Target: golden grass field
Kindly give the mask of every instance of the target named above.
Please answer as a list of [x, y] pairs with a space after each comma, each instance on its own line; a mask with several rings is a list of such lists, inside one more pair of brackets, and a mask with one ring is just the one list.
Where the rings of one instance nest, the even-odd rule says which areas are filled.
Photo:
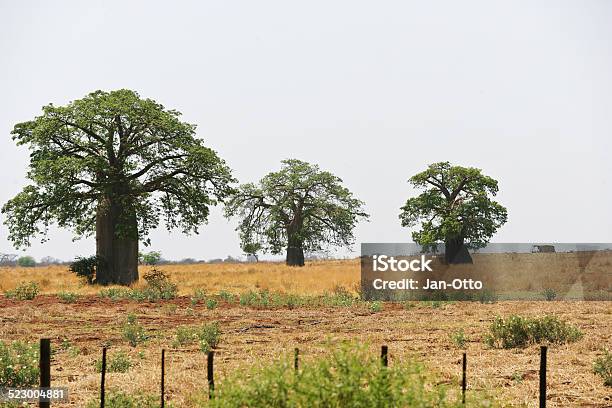
[[[255, 365], [271, 362], [299, 347], [304, 360], [327, 354], [334, 343], [346, 340], [369, 344], [373, 353], [378, 353], [381, 344], [389, 345], [391, 365], [410, 359], [422, 360], [439, 380], [455, 390], [459, 387], [461, 351], [448, 336], [457, 329], [464, 329], [467, 339], [469, 392], [484, 391], [496, 396], [501, 407], [537, 407], [539, 346], [507, 350], [487, 349], [482, 340], [495, 315], [505, 316], [515, 313], [527, 316], [554, 315], [579, 327], [584, 334], [584, 339], [568, 345], [551, 346], [549, 350], [549, 407], [612, 407], [612, 389], [603, 386], [603, 381], [592, 372], [592, 363], [604, 347], [612, 348], [612, 302], [501, 302], [490, 304], [464, 302], [448, 303], [435, 308], [425, 303], [416, 303], [410, 309], [396, 303], [384, 303], [382, 311], [374, 313], [364, 304], [348, 307], [255, 308], [220, 302], [219, 307], [209, 311], [203, 304], [192, 305], [189, 297], [198, 288], [212, 294], [224, 290], [238, 294], [254, 288], [290, 293], [315, 295], [331, 291], [339, 285], [351, 290], [357, 289], [360, 276], [358, 260], [309, 263], [305, 268], [291, 268], [275, 263], [171, 265], [159, 266], [178, 284], [181, 297], [173, 300], [154, 302], [113, 301], [96, 296], [100, 287], [82, 285], [65, 267], [0, 268], [0, 291], [12, 289], [21, 281], [36, 281], [43, 293], [30, 302], [0, 298], [0, 339], [36, 341], [43, 337], [51, 338], [58, 351], [52, 363], [53, 385], [70, 387], [71, 402], [53, 406], [80, 407], [97, 396], [100, 376], [94, 370], [94, 361], [100, 358], [102, 344], [111, 344], [109, 354], [122, 350], [129, 354], [134, 364], [129, 373], [108, 373], [107, 387], [128, 392], [141, 391], [157, 394], [159, 386], [160, 349], [167, 348], [167, 394], [174, 407], [189, 407], [206, 395], [206, 357], [194, 346], [179, 351], [171, 348], [177, 327], [217, 321], [221, 324], [222, 339], [215, 357], [218, 383], [230, 373]], [[121, 336], [121, 327], [128, 313], [135, 313], [152, 338], [132, 349]], [[75, 303], [60, 303], [55, 293], [69, 290], [84, 295]], [[70, 346], [60, 347], [65, 338]]]

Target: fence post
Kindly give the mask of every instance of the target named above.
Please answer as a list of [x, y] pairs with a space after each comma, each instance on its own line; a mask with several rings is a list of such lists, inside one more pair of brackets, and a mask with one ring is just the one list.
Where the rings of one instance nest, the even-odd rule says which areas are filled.
[[467, 377], [466, 370], [467, 372], [467, 356], [466, 352], [463, 353], [462, 366], [462, 404], [465, 404], [466, 400]]
[[386, 367], [388, 366], [388, 347], [385, 345], [383, 345], [381, 349], [381, 358], [383, 366]]
[[299, 349], [296, 347], [294, 350], [294, 367], [295, 371], [297, 371], [299, 366]]
[[[50, 339], [40, 339], [40, 358], [39, 362], [40, 380], [40, 388], [46, 388], [50, 387], [51, 380], [50, 371], [50, 360], [51, 356]], [[46, 408], [50, 407], [50, 402], [39, 399], [39, 408]]]
[[540, 386], [539, 405], [540, 408], [546, 408], [546, 386], [547, 356], [547, 346], [541, 346], [540, 365], [540, 381], [539, 388]]
[[105, 382], [106, 364], [106, 360], [107, 348], [103, 346], [102, 353], [101, 375], [100, 400], [100, 408], [104, 408], [105, 404]]
[[209, 388], [209, 399], [213, 399], [214, 387], [214, 372], [213, 368], [214, 360], [214, 351], [210, 351], [208, 352], [207, 363], [207, 373]]
[[165, 400], [164, 396], [165, 390], [165, 383], [164, 385], [165, 379], [165, 349], [162, 349], [161, 354], [161, 408], [164, 408], [165, 404]]

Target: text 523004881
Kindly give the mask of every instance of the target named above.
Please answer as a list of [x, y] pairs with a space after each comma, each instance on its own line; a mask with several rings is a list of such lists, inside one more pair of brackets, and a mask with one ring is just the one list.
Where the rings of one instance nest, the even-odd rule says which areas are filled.
[[35, 388], [18, 388], [0, 387], [0, 402], [51, 402], [68, 401], [68, 392], [67, 388], [57, 387]]

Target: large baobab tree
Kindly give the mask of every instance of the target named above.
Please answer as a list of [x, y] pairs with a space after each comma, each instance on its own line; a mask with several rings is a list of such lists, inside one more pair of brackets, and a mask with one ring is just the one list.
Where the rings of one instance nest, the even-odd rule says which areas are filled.
[[96, 281], [102, 284], [129, 284], [138, 279], [138, 241], [148, 243], [147, 234], [163, 220], [167, 229], [180, 228], [184, 233], [195, 232], [207, 220], [210, 206], [222, 200], [232, 192], [231, 184], [233, 180], [230, 170], [222, 160], [196, 136], [195, 125], [180, 121], [180, 112], [168, 109], [151, 99], [144, 99], [129, 89], [109, 92], [97, 91], [64, 106], [44, 105], [42, 114], [32, 120], [15, 125], [12, 135], [17, 144], [26, 146], [30, 149], [29, 184], [2, 208], [11, 241], [18, 247], [28, 246], [32, 236], [45, 233], [52, 223], [73, 229], [77, 236], [96, 234], [96, 252], [100, 261], [97, 266]]
[[353, 230], [360, 219], [369, 217], [362, 209], [363, 202], [354, 198], [351, 192], [342, 185], [342, 180], [329, 172], [320, 170], [318, 166], [298, 160], [283, 160], [281, 170], [267, 174], [257, 185], [252, 183], [242, 185], [237, 193], [227, 202], [226, 211], [227, 216], [238, 216], [241, 221], [239, 227], [243, 248], [253, 247], [276, 254], [286, 251], [286, 264], [292, 266], [304, 266], [304, 251], [317, 251], [329, 246], [349, 246], [354, 242]]

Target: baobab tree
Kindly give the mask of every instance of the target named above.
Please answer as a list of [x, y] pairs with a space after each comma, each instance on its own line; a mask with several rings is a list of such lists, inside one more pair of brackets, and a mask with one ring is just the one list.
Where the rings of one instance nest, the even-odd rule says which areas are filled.
[[507, 220], [507, 209], [492, 199], [498, 193], [498, 182], [492, 178], [483, 174], [480, 169], [452, 165], [448, 162], [440, 162], [429, 165], [428, 169], [411, 177], [409, 181], [414, 187], [426, 190], [419, 195], [409, 199], [401, 209], [400, 219], [403, 227], [414, 227], [420, 224], [420, 229], [412, 233], [413, 240], [426, 248], [433, 248], [439, 243], [445, 243], [445, 258], [448, 263], [459, 263], [472, 262], [467, 249], [475, 249], [484, 247], [493, 235]]
[[292, 159], [282, 161], [281, 170], [267, 174], [258, 184], [251, 183], [240, 186], [238, 193], [228, 200], [226, 207], [226, 215], [230, 217], [236, 216], [240, 218], [239, 229], [243, 248], [259, 248], [264, 252], [279, 254], [286, 250], [286, 264], [292, 266], [304, 266], [304, 251], [318, 251], [330, 246], [350, 246], [354, 240], [353, 231], [358, 221], [368, 217], [363, 208], [363, 202], [353, 197], [352, 193], [342, 185], [342, 180], [329, 172], [320, 170], [318, 166], [298, 160]]
[[96, 251], [99, 261], [96, 271], [96, 282], [103, 284], [129, 284], [138, 279], [138, 241], [148, 244], [147, 233], [163, 221], [168, 230], [177, 228], [186, 233], [197, 233], [199, 226], [206, 222], [210, 208], [233, 192], [231, 185], [234, 181], [227, 165], [196, 136], [196, 126], [181, 121], [179, 112], [169, 109], [150, 99], [144, 99], [130, 89], [109, 92], [97, 91], [63, 106], [48, 105], [43, 107], [42, 114], [32, 120], [16, 124], [12, 134], [17, 144], [26, 146], [30, 149], [29, 184], [2, 207], [10, 239], [16, 247], [28, 246], [32, 237], [39, 234], [46, 236], [47, 229], [53, 223], [73, 230], [77, 237], [96, 234]]

